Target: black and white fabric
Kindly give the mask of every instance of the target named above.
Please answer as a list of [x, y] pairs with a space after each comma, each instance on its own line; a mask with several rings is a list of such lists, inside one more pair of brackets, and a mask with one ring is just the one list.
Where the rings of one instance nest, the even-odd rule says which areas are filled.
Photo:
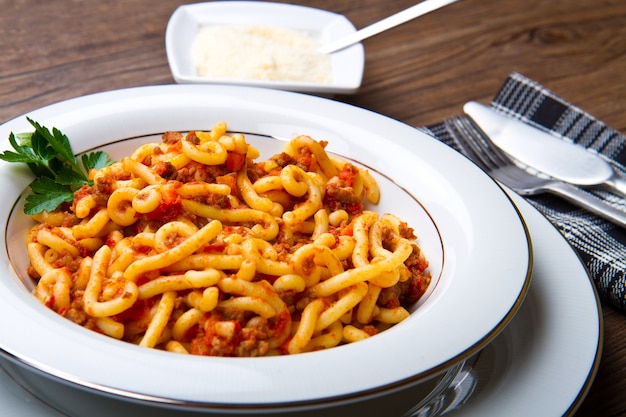
[[[608, 159], [621, 173], [626, 175], [626, 136], [615, 130], [546, 89], [536, 82], [518, 73], [512, 73], [493, 100], [491, 105], [502, 112], [543, 130], [555, 132], [583, 146], [598, 152]], [[606, 303], [626, 312], [626, 230], [602, 219], [557, 197], [546, 194], [538, 196], [528, 197], [528, 201], [554, 224], [579, 254], [589, 272], [601, 299]], [[612, 205], [626, 211], [626, 198], [602, 190], [587, 190]], [[443, 123], [422, 129], [459, 151]]]

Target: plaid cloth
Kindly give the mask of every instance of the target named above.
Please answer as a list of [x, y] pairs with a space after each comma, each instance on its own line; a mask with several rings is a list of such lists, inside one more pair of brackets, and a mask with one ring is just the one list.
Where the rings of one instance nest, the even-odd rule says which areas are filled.
[[[502, 112], [543, 130], [552, 131], [569, 138], [578, 144], [598, 152], [606, 157], [620, 173], [626, 175], [626, 136], [615, 130], [559, 97], [539, 84], [518, 73], [512, 73], [493, 100], [491, 105]], [[626, 312], [626, 230], [596, 216], [555, 196], [546, 194], [538, 196], [527, 197], [527, 200], [555, 225], [578, 253], [589, 272], [601, 299], [606, 303]], [[445, 127], [443, 123], [422, 128], [428, 133], [458, 150]], [[626, 199], [603, 190], [588, 190], [615, 207], [626, 210]]]

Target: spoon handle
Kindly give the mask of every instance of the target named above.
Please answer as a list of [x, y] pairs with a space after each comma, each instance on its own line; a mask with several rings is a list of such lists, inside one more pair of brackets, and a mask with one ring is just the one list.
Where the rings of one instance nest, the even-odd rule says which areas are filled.
[[318, 49], [318, 52], [328, 54], [345, 48], [362, 40], [378, 34], [386, 30], [404, 23], [459, 0], [425, 0], [417, 4], [390, 16], [337, 40], [322, 46]]
[[626, 197], [626, 178], [622, 177], [621, 175], [616, 173], [612, 178], [605, 182], [605, 185], [608, 186], [609, 190], [623, 197]]

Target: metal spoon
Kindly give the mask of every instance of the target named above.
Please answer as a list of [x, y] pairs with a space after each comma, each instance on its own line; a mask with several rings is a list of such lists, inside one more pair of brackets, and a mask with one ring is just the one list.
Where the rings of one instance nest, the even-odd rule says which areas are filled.
[[328, 54], [338, 51], [382, 32], [386, 30], [407, 22], [411, 20], [455, 2], [459, 0], [426, 0], [363, 28], [342, 38], [331, 42], [318, 48], [318, 52]]

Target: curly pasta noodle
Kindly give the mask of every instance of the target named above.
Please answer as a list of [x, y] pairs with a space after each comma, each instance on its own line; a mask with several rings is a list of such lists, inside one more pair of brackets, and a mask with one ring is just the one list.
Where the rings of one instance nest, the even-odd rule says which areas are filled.
[[381, 194], [370, 172], [326, 153], [326, 143], [301, 135], [287, 143], [282, 153], [258, 162], [259, 152], [240, 134], [230, 134], [222, 121], [206, 132], [165, 133], [161, 142], [145, 144], [112, 165], [90, 173], [93, 184], [77, 191], [73, 203], [54, 212], [33, 216], [38, 223], [27, 232], [28, 273], [37, 283], [33, 294], [50, 309], [84, 327], [141, 346], [185, 354], [225, 356], [257, 356], [291, 354], [319, 350], [368, 338], [409, 316], [407, 309], [422, 296], [431, 282], [427, 264], [412, 229], [397, 216], [364, 209], [365, 204], [377, 204]]

